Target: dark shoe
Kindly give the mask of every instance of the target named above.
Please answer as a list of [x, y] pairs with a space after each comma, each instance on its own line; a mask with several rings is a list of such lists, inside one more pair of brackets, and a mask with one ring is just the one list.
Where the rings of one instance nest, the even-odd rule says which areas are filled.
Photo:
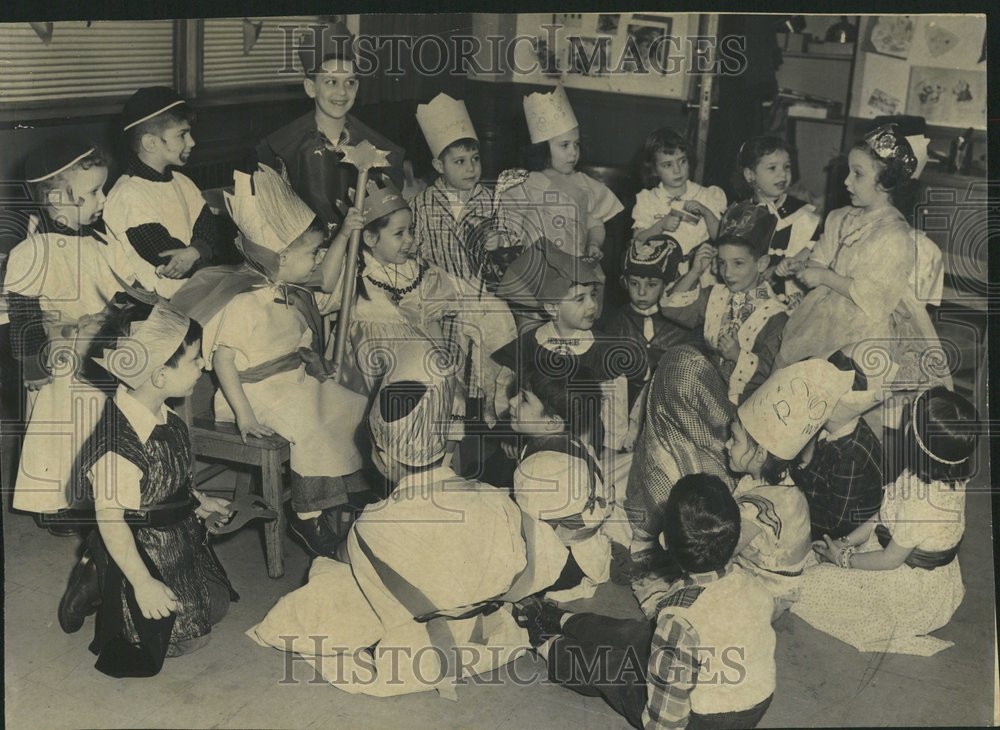
[[96, 563], [86, 552], [71, 572], [67, 587], [58, 607], [58, 621], [65, 633], [74, 633], [82, 627], [86, 617], [96, 612], [101, 604], [101, 598]]
[[562, 634], [561, 619], [567, 612], [562, 610], [554, 602], [531, 596], [514, 605], [513, 612], [514, 619], [518, 626], [527, 629], [531, 646], [536, 648], [551, 638]]
[[51, 535], [59, 537], [68, 537], [77, 536], [80, 531], [80, 525], [75, 514], [72, 510], [63, 510], [53, 513], [35, 514], [34, 518], [36, 523], [39, 527], [47, 529]]
[[289, 521], [290, 527], [301, 539], [313, 554], [335, 559], [336, 550], [342, 539], [330, 526], [325, 512], [318, 517], [307, 519], [301, 519], [294, 513]]

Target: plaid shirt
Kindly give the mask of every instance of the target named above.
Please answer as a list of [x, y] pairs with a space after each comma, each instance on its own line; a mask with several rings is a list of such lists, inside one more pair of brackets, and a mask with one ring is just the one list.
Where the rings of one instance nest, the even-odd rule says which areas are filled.
[[[155, 267], [164, 264], [166, 260], [159, 255], [166, 251], [186, 248], [188, 244], [171, 236], [166, 227], [160, 223], [147, 223], [127, 229], [126, 234], [130, 244], [143, 259]], [[212, 263], [220, 246], [220, 237], [215, 219], [207, 205], [203, 205], [193, 227], [190, 246], [198, 251], [201, 257], [192, 272], [198, 267]], [[169, 183], [174, 179], [169, 167], [161, 174], [132, 155], [127, 172], [128, 175], [154, 182]]]
[[846, 535], [877, 512], [882, 500], [883, 477], [882, 466], [882, 445], [864, 419], [860, 419], [854, 430], [849, 434], [835, 440], [821, 439], [817, 441], [813, 457], [807, 465], [794, 467], [791, 474], [795, 483], [805, 494], [808, 500], [814, 539], [826, 534], [834, 538]]
[[698, 633], [687, 620], [676, 616], [670, 611], [671, 607], [687, 608], [693, 605], [705, 586], [726, 576], [734, 569], [730, 563], [724, 569], [709, 573], [693, 574], [671, 584], [658, 603], [657, 623], [652, 642], [647, 677], [647, 704], [643, 714], [644, 730], [661, 730], [669, 728], [686, 728], [690, 712], [690, 694], [695, 685], [700, 667], [696, 652], [700, 644]]
[[492, 193], [487, 187], [478, 184], [456, 217], [453, 211], [455, 200], [448, 195], [441, 177], [436, 182], [416, 196], [411, 203], [414, 223], [414, 235], [420, 256], [450, 273], [470, 282], [478, 281], [478, 273], [474, 268], [467, 247], [467, 238], [475, 226], [490, 216], [492, 205]]

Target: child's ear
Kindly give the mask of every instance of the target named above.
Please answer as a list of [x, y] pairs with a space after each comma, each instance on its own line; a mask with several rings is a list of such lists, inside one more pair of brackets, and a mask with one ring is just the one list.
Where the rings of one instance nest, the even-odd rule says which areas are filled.
[[743, 168], [742, 173], [745, 180], [749, 185], [753, 184], [755, 177], [754, 171], [749, 168]]
[[303, 82], [305, 92], [309, 98], [314, 99], [316, 98], [316, 89], [315, 82], [312, 78], [306, 77]]
[[545, 422], [546, 430], [551, 433], [562, 433], [565, 429], [565, 422], [559, 415], [549, 415]]
[[152, 133], [147, 133], [142, 135], [140, 142], [140, 145], [145, 152], [151, 153], [155, 150], [157, 139]]
[[550, 302], [546, 302], [542, 304], [544, 310], [552, 320], [556, 320], [558, 316], [558, 305]]
[[374, 244], [377, 240], [377, 235], [373, 232], [366, 229], [362, 231], [362, 239], [364, 243], [369, 249], [373, 248]]
[[766, 253], [757, 259], [757, 269], [758, 273], [763, 273], [769, 267], [770, 263], [770, 254]]
[[164, 387], [166, 375], [165, 372], [165, 366], [162, 366], [154, 371], [150, 379], [150, 381], [155, 388], [160, 389]]
[[444, 168], [443, 163], [439, 158], [434, 158], [431, 163], [433, 168], [438, 174], [443, 175]]

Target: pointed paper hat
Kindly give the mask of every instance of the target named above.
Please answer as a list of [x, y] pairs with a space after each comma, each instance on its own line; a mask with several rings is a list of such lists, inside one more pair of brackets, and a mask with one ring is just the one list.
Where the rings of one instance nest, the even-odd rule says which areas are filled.
[[536, 92], [524, 97], [523, 105], [532, 145], [544, 142], [569, 131], [579, 126], [565, 90], [560, 83], [551, 93]]
[[365, 226], [398, 210], [409, 208], [407, 203], [398, 189], [387, 179], [383, 178], [382, 187], [373, 178], [367, 181], [365, 198], [362, 212]]
[[119, 338], [114, 348], [104, 350], [103, 356], [92, 359], [117, 379], [134, 389], [148, 381], [156, 369], [162, 366], [169, 360], [182, 344], [190, 326], [189, 318], [165, 304], [159, 304], [154, 307], [146, 320], [132, 323], [128, 336]]
[[233, 220], [242, 234], [241, 249], [246, 257], [263, 266], [273, 274], [277, 268], [277, 255], [291, 244], [309, 228], [317, 215], [302, 201], [285, 179], [270, 167], [262, 165], [251, 175], [234, 170], [234, 193], [223, 193], [227, 207]]
[[826, 360], [811, 359], [795, 363], [773, 373], [738, 409], [739, 419], [748, 434], [762, 447], [779, 459], [791, 460], [801, 451], [809, 440], [826, 424], [841, 397], [850, 390], [854, 381], [854, 373], [842, 371]]
[[479, 140], [463, 101], [456, 100], [441, 92], [429, 104], [417, 105], [416, 118], [431, 151], [433, 157], [437, 158], [447, 146], [461, 139], [473, 138]]
[[577, 284], [595, 284], [601, 281], [599, 268], [589, 260], [571, 255], [544, 238], [525, 249], [510, 265], [505, 272], [497, 290], [498, 296], [530, 308], [539, 309], [546, 303], [556, 303], [566, 297], [572, 287]]

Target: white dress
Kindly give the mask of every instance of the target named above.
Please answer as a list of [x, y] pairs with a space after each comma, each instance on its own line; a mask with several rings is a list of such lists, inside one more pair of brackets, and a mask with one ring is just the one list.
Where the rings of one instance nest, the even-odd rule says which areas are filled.
[[[840, 568], [827, 563], [809, 568], [804, 573], [799, 600], [791, 607], [791, 611], [816, 628], [852, 645], [861, 651], [900, 653], [929, 656], [951, 646], [952, 642], [925, 635], [948, 624], [964, 597], [964, 589], [958, 557], [950, 563], [932, 570], [911, 567], [905, 563], [892, 570], [874, 571]], [[961, 540], [965, 524], [965, 484], [959, 484], [953, 489], [940, 482], [924, 483], [905, 470], [895, 483], [886, 488], [878, 519], [890, 532], [894, 541], [903, 546], [930, 552], [943, 552], [955, 547]], [[874, 533], [858, 552], [880, 549]]]

